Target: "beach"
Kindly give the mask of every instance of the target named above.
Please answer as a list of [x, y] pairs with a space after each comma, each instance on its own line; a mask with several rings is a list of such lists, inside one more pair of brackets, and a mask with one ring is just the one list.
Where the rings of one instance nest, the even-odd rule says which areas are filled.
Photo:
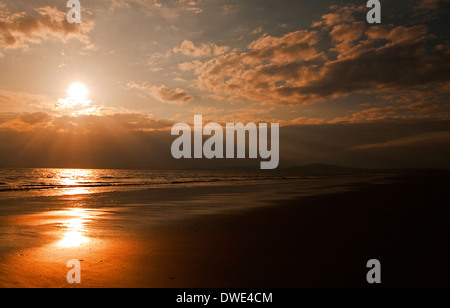
[[[6, 198], [0, 201], [0, 287], [91, 287], [213, 288], [248, 287], [369, 287], [366, 278], [368, 260], [378, 259], [382, 266], [382, 287], [417, 287], [450, 286], [449, 248], [447, 244], [449, 231], [448, 174], [401, 174], [367, 175], [297, 179], [271, 180], [254, 183], [187, 184], [150, 189], [104, 192], [89, 194], [71, 194]], [[68, 260], [80, 260], [82, 280], [81, 284], [69, 284], [66, 279]]]

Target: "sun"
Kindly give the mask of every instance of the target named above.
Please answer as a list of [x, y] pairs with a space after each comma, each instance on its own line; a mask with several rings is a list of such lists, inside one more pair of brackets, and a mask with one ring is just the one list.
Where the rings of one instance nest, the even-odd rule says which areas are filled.
[[79, 82], [74, 82], [68, 87], [67, 92], [67, 98], [60, 98], [57, 103], [52, 106], [55, 111], [62, 113], [69, 113], [73, 116], [86, 115], [95, 115], [100, 114], [102, 107], [97, 106], [92, 104], [92, 102], [89, 98], [90, 93], [88, 88], [83, 83]]
[[72, 98], [76, 100], [83, 100], [87, 99], [89, 92], [87, 88], [84, 84], [80, 83], [74, 83], [69, 86], [67, 93], [68, 94], [70, 98]]

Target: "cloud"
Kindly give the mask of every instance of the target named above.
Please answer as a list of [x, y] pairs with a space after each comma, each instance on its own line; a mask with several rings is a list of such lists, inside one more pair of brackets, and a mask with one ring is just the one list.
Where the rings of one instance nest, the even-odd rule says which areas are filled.
[[313, 118], [301, 117], [290, 121], [286, 124], [291, 125], [318, 125], [325, 124], [327, 120], [319, 118]]
[[224, 14], [229, 14], [234, 13], [239, 9], [239, 5], [237, 4], [227, 4], [222, 6], [221, 9]]
[[179, 64], [178, 67], [181, 71], [190, 71], [199, 69], [203, 64], [201, 61], [197, 60], [189, 62], [184, 62]]
[[0, 129], [7, 129], [19, 132], [31, 131], [40, 128], [44, 128], [49, 127], [53, 118], [46, 113], [38, 112], [36, 113], [32, 113], [10, 114], [0, 114]]
[[[383, 95], [379, 95], [378, 100], [373, 107], [354, 112], [348, 116], [340, 117], [328, 121], [328, 123], [361, 123], [375, 121], [408, 121], [406, 120], [430, 119], [430, 118], [443, 120], [450, 119], [450, 109], [440, 102], [445, 100], [448, 91], [438, 88], [434, 90], [434, 95], [430, 95], [426, 92], [419, 90], [406, 90], [402, 92], [397, 92]], [[371, 106], [373, 104], [368, 104], [363, 107]]]
[[158, 87], [157, 86], [153, 86], [147, 83], [137, 83], [132, 81], [127, 84], [127, 89], [136, 89], [144, 92], [163, 102], [181, 104], [186, 104], [192, 101], [194, 98], [190, 95], [184, 90], [179, 88], [169, 88], [163, 85]]
[[37, 16], [32, 16], [25, 13], [15, 13], [5, 16], [0, 16], [0, 48], [4, 50], [17, 48], [28, 49], [30, 43], [37, 44], [45, 40], [52, 39], [58, 39], [64, 42], [73, 39], [77, 40], [84, 44], [86, 48], [95, 48], [91, 42], [88, 34], [93, 29], [94, 21], [84, 20], [80, 25], [74, 24], [69, 24], [66, 20], [66, 13], [51, 7], [46, 6], [36, 9]]
[[98, 115], [102, 114], [104, 107], [100, 106], [92, 105], [92, 100], [69, 97], [57, 100], [59, 101], [52, 105], [52, 109], [60, 114], [64, 114], [68, 112], [72, 115], [83, 115], [81, 114], [94, 115], [92, 114]]
[[297, 105], [306, 105], [346, 96], [357, 93], [373, 94], [386, 93], [397, 93], [419, 89], [432, 95], [435, 88], [450, 81], [450, 54], [448, 46], [441, 45], [433, 46], [428, 27], [424, 25], [406, 26], [385, 25], [367, 26], [365, 22], [357, 21], [354, 16], [364, 10], [364, 6], [331, 6], [332, 13], [323, 15], [320, 21], [314, 23], [315, 30], [299, 30], [279, 36], [264, 35], [250, 43], [245, 51], [231, 50], [222, 55], [212, 56], [208, 59], [181, 63], [178, 67], [183, 71], [193, 71], [197, 77], [196, 88], [230, 99], [254, 101], [264, 104]]
[[379, 143], [369, 144], [362, 145], [350, 148], [349, 150], [365, 150], [381, 148], [398, 147], [410, 146], [415, 145], [433, 142], [434, 143], [450, 142], [450, 131], [445, 131], [443, 132], [439, 132], [419, 135], [402, 138], [388, 141]]
[[87, 115], [77, 116], [53, 116], [43, 113], [15, 113], [13, 114], [0, 114], [0, 143], [9, 145], [0, 150], [0, 165], [5, 166], [59, 167], [76, 168], [170, 168], [173, 164], [170, 148], [173, 139], [169, 132], [174, 123], [166, 120], [156, 119], [152, 115], [138, 114], [116, 114], [100, 116]]
[[365, 7], [361, 5], [361, 6], [352, 5], [340, 7], [336, 5], [332, 5], [330, 8], [331, 12], [322, 16], [320, 21], [317, 21], [312, 24], [312, 28], [318, 28], [320, 27], [325, 29], [329, 29], [334, 26], [339, 24], [346, 23], [351, 23], [356, 21], [353, 13], [365, 11]]
[[[61, 167], [84, 168], [183, 168], [209, 167], [213, 168], [236, 165], [236, 161], [200, 160], [196, 161], [174, 160], [170, 152], [171, 145], [175, 138], [169, 134], [175, 122], [156, 118], [151, 115], [139, 114], [115, 114], [100, 116], [87, 115], [77, 116], [52, 116], [45, 113], [0, 114], [0, 143], [9, 145], [0, 150], [0, 164], [5, 166]], [[324, 163], [363, 167], [388, 168], [416, 167], [435, 168], [450, 168], [449, 158], [450, 152], [450, 122], [426, 121], [405, 121], [401, 123], [370, 123], [339, 125], [320, 124], [316, 125], [307, 119], [298, 119], [299, 125], [284, 126], [280, 133], [280, 147], [281, 161], [284, 166], [301, 165], [312, 163]], [[198, 109], [206, 114], [205, 120], [217, 120], [216, 116], [221, 114], [222, 109]], [[265, 110], [256, 106], [251, 107], [260, 112], [252, 117], [267, 117], [267, 113], [274, 113], [277, 108]], [[255, 112], [250, 108], [242, 108], [242, 114]], [[360, 146], [361, 150], [348, 150]], [[301, 123], [308, 120], [307, 126]], [[368, 145], [377, 145], [362, 149]]]
[[173, 51], [175, 53], [181, 53], [185, 55], [193, 57], [216, 56], [221, 55], [225, 53], [229, 50], [229, 47], [223, 46], [218, 46], [212, 43], [208, 44], [204, 44], [198, 47], [191, 41], [187, 40], [184, 40], [181, 45], [174, 48]]
[[151, 16], [159, 16], [165, 19], [170, 20], [174, 20], [179, 17], [183, 13], [190, 13], [197, 14], [202, 13], [203, 9], [201, 7], [201, 0], [177, 0], [171, 1], [149, 0], [131, 0], [130, 2], [135, 4], [139, 7], [141, 11]]
[[[179, 68], [184, 71], [193, 70], [198, 77], [196, 85], [200, 89], [212, 92], [217, 95], [223, 95], [232, 96], [236, 98], [278, 104], [300, 104], [302, 97], [285, 93], [292, 87], [301, 85], [304, 80], [317, 73], [317, 63], [326, 59], [324, 52], [318, 52], [315, 45], [319, 42], [318, 32], [302, 31], [291, 32], [281, 37], [264, 35], [249, 44], [247, 52], [239, 52], [234, 50], [226, 54], [203, 61], [198, 60], [180, 64]], [[276, 85], [279, 81], [282, 85]]]
[[254, 34], [255, 34], [255, 35], [260, 33], [263, 32], [263, 27], [261, 26], [255, 29], [250, 33]]
[[172, 122], [162, 119], [156, 119], [152, 116], [138, 113], [132, 113], [128, 114], [123, 114], [101, 115], [102, 116], [92, 115], [70, 116], [54, 117], [52, 129], [58, 132], [69, 132], [88, 133], [86, 132], [97, 134], [116, 130], [117, 132], [138, 131], [148, 131], [169, 130], [173, 124]]
[[194, 98], [188, 94], [185, 90], [178, 88], [169, 88], [165, 86], [162, 86], [158, 87], [151, 87], [150, 90], [154, 97], [160, 100], [160, 101], [172, 103], [181, 103], [183, 104], [191, 102]]
[[152, 116], [138, 113], [132, 113], [124, 114], [119, 113], [107, 115], [72, 115], [54, 116], [40, 111], [35, 113], [0, 113], [0, 129], [21, 132], [25, 132], [34, 131], [38, 133], [44, 131], [54, 133], [64, 133], [83, 134], [90, 133], [95, 134], [109, 132], [113, 129], [121, 132], [132, 131], [148, 131], [169, 130], [174, 123], [170, 121], [162, 119], [156, 119]]
[[417, 4], [414, 6], [414, 10], [419, 11], [424, 10], [428, 10], [428, 11], [432, 10], [436, 10], [439, 8], [439, 4], [441, 0], [419, 0]]
[[342, 24], [334, 26], [331, 30], [330, 35], [335, 46], [335, 47], [330, 50], [338, 53], [337, 60], [343, 60], [351, 58], [354, 58], [372, 48], [372, 44], [368, 42], [356, 42], [360, 39], [364, 32], [365, 26], [365, 22], [354, 22], [347, 24]]
[[35, 111], [44, 110], [48, 107], [51, 100], [45, 96], [31, 93], [23, 92], [12, 91], [0, 88], [0, 108], [2, 112], [14, 112], [24, 110], [28, 110]]
[[130, 8], [130, 4], [124, 0], [111, 0], [110, 7], [109, 5], [109, 10], [110, 12], [114, 12], [115, 10], [123, 8]]
[[444, 4], [445, 2], [449, 3], [449, 0], [412, 0], [413, 4], [412, 9], [414, 18], [420, 20], [425, 23], [429, 23], [430, 21], [437, 20], [441, 14], [444, 19], [446, 9], [448, 6], [448, 4]]
[[419, 103], [417, 104], [408, 105], [400, 106], [396, 106], [376, 107], [360, 111], [354, 113], [349, 116], [343, 117], [339, 117], [333, 120], [329, 121], [329, 123], [358, 123], [374, 121], [401, 120], [407, 120], [425, 118], [429, 118], [430, 115], [421, 111], [430, 111], [439, 107], [436, 105], [424, 105]]
[[286, 34], [280, 37], [276, 37], [264, 34], [263, 36], [249, 44], [248, 47], [251, 51], [243, 54], [247, 61], [260, 64], [261, 60], [269, 60], [275, 63], [287, 63], [299, 60], [310, 61], [324, 58], [324, 54], [318, 51], [316, 45], [319, 41], [319, 38], [317, 32], [304, 30], [300, 30]]
[[450, 61], [450, 52], [435, 49], [432, 55], [427, 55], [425, 51], [425, 42], [424, 35], [427, 27], [421, 26], [408, 27], [376, 26], [367, 31], [367, 35], [373, 42], [377, 40], [387, 40], [386, 44], [377, 48], [368, 48], [364, 51], [352, 57], [346, 57], [342, 60], [326, 62], [317, 78], [297, 89], [301, 93], [318, 95], [324, 97], [336, 96], [359, 92], [365, 92], [394, 91], [440, 83], [450, 80], [448, 72]]
[[410, 27], [386, 25], [380, 25], [371, 27], [366, 31], [367, 37], [371, 40], [387, 40], [392, 42], [384, 46], [389, 47], [404, 43], [407, 44], [407, 43], [422, 42], [424, 38], [428, 31], [428, 27], [424, 25], [418, 25]]

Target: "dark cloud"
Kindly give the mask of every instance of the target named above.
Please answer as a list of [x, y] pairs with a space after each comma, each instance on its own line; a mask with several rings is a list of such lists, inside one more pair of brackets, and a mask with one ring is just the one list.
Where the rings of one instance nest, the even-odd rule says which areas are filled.
[[450, 131], [445, 131], [443, 132], [439, 132], [426, 134], [407, 137], [378, 143], [361, 145], [350, 149], [351, 150], [366, 150], [380, 148], [405, 147], [408, 147], [412, 146], [417, 145], [423, 146], [424, 144], [433, 143], [450, 143]]
[[[441, 0], [418, 0], [415, 6], [414, 5], [414, 10], [419, 11], [424, 11], [422, 10], [430, 11], [434, 11], [438, 9], [439, 9], [440, 4]], [[445, 0], [441, 2], [445, 2], [447, 0]]]
[[366, 52], [354, 58], [326, 63], [322, 71], [321, 77], [299, 89], [300, 93], [315, 94], [326, 97], [338, 94], [346, 94], [356, 92], [376, 92], [394, 90], [400, 90], [439, 83], [444, 83], [450, 80], [450, 52], [434, 50], [432, 55], [426, 55], [424, 41], [406, 40], [399, 43], [396, 43]]
[[[376, 94], [420, 90], [431, 96], [435, 95], [434, 88], [447, 83], [450, 79], [450, 54], [448, 45], [435, 43], [427, 25], [402, 26], [388, 25], [379, 25], [371, 26], [362, 21], [355, 20], [354, 14], [361, 13], [366, 8], [354, 6], [331, 6], [332, 13], [323, 15], [321, 19], [313, 24], [313, 30], [294, 31], [278, 37], [265, 34], [248, 45], [248, 50], [241, 52], [234, 50], [224, 55], [215, 57], [205, 61], [196, 61], [181, 64], [180, 69], [194, 71], [197, 76], [197, 88], [233, 99], [240, 99], [260, 102], [268, 104], [306, 105], [357, 93]], [[331, 38], [331, 42], [327, 42], [327, 38]]]
[[450, 121], [410, 120], [381, 122], [350, 124], [344, 125], [338, 124], [289, 126], [282, 128], [280, 145], [281, 163], [292, 165], [316, 163], [336, 164], [357, 167], [382, 168], [450, 168], [450, 162], [447, 157], [450, 153], [450, 144], [449, 139]]
[[[0, 144], [4, 145], [0, 154], [1, 165], [10, 166], [110, 168], [212, 168], [238, 166], [253, 166], [258, 169], [258, 161], [240, 160], [173, 160], [170, 150], [174, 138], [170, 133], [170, 123], [156, 120], [137, 115], [90, 116], [50, 118], [43, 114], [15, 115], [22, 122], [34, 127], [32, 130], [15, 130], [14, 127], [0, 129]], [[449, 168], [450, 143], [448, 141], [450, 129], [450, 121], [404, 121], [400, 122], [378, 123], [302, 125], [283, 126], [280, 130], [280, 149], [281, 167], [318, 163], [337, 164], [358, 167], [389, 168], [415, 167], [426, 168]], [[1, 124], [6, 120], [0, 117]]]

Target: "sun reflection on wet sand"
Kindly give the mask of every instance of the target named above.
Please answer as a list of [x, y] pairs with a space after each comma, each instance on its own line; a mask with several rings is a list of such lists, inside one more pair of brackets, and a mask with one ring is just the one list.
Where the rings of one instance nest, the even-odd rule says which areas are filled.
[[[112, 207], [108, 208], [83, 208], [81, 203], [73, 203], [69, 206], [37, 213], [18, 215], [1, 222], [11, 226], [10, 237], [2, 244], [10, 250], [0, 255], [0, 287], [15, 287], [19, 286], [32, 287], [73, 287], [67, 284], [66, 275], [69, 270], [66, 266], [68, 260], [79, 260], [83, 266], [83, 287], [93, 287], [104, 286], [110, 283], [104, 278], [109, 276], [122, 264], [129, 260], [122, 258], [124, 251], [128, 251], [136, 245], [120, 237], [117, 229], [113, 226], [115, 221], [114, 215], [121, 209]], [[49, 207], [48, 203], [41, 203], [42, 207]], [[113, 282], [120, 281], [120, 278], [113, 278]]]
[[66, 211], [61, 211], [57, 213], [63, 217], [67, 216], [70, 219], [62, 220], [58, 222], [65, 228], [62, 239], [57, 243], [57, 246], [65, 248], [77, 247], [89, 242], [91, 240], [86, 235], [87, 231], [85, 227], [86, 223], [92, 220], [89, 211], [85, 209], [70, 209]]
[[82, 208], [69, 207], [61, 210], [46, 211], [41, 213], [20, 215], [13, 218], [6, 223], [18, 226], [23, 234], [30, 235], [25, 238], [30, 240], [30, 245], [45, 247], [45, 249], [52, 249], [57, 248], [61, 249], [76, 248], [97, 248], [105, 245], [105, 240], [104, 236], [108, 236], [110, 233], [103, 230], [101, 226], [112, 219], [111, 214], [117, 210], [116, 208], [100, 209]]

